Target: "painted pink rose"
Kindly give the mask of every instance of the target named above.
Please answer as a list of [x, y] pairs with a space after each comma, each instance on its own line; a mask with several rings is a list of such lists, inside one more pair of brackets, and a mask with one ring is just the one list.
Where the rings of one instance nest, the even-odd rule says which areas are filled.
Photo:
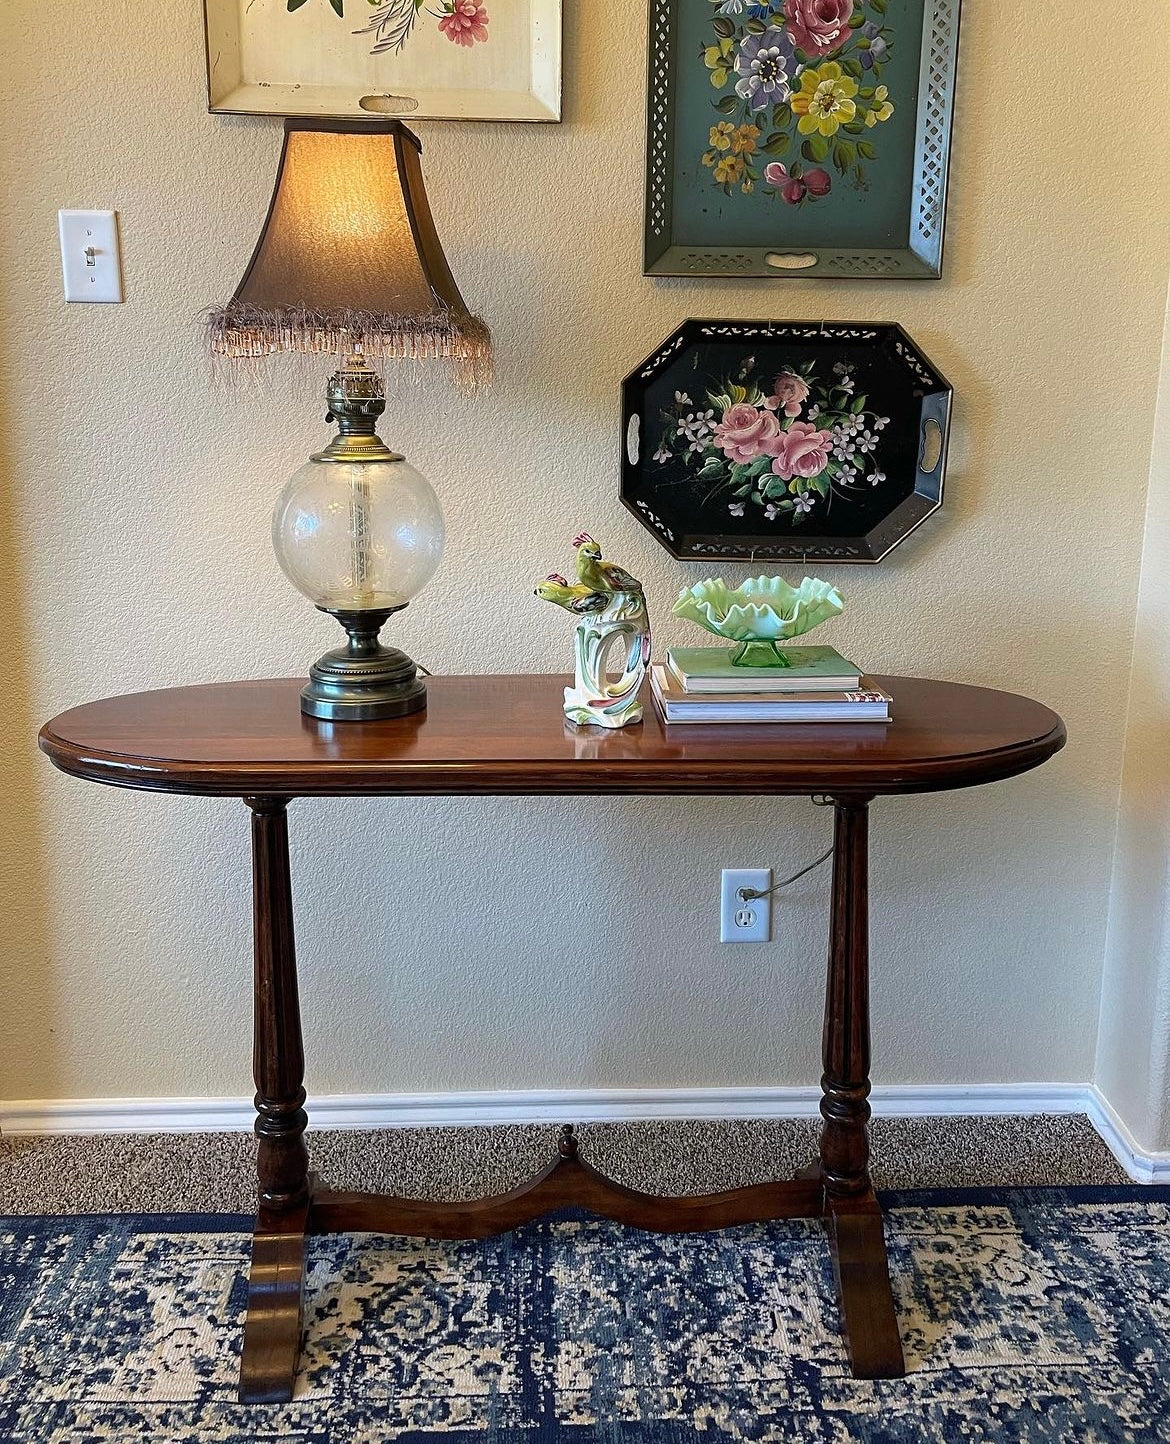
[[470, 47], [476, 41], [486, 42], [488, 38], [487, 26], [489, 18], [485, 7], [476, 0], [447, 0], [448, 12], [439, 20], [439, 28], [451, 41], [465, 47]]
[[770, 411], [759, 409], [747, 403], [738, 403], [727, 408], [720, 423], [714, 428], [714, 441], [732, 463], [747, 464], [762, 454], [773, 454], [772, 449], [781, 435], [778, 421]]
[[767, 184], [780, 188], [789, 178], [787, 169], [782, 162], [772, 161], [764, 167], [763, 175]]
[[849, 21], [852, 17], [854, 6], [853, 0], [785, 0], [784, 10], [789, 34], [796, 47], [814, 61], [832, 55], [844, 44], [850, 35]]
[[803, 379], [791, 372], [785, 372], [776, 378], [772, 395], [765, 400], [764, 405], [770, 410], [783, 412], [789, 418], [798, 418], [802, 406], [809, 396], [810, 392], [809, 387]]
[[786, 482], [797, 477], [805, 479], [817, 476], [827, 467], [831, 455], [832, 437], [830, 432], [819, 430], [810, 423], [795, 421], [787, 431], [782, 432], [779, 443], [774, 451], [773, 473]]

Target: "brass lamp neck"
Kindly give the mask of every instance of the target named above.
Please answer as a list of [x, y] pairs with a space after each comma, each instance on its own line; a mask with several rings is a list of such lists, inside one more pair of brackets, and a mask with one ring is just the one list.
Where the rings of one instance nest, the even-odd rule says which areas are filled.
[[338, 426], [338, 433], [325, 450], [311, 455], [314, 462], [378, 462], [401, 461], [403, 457], [389, 449], [377, 434], [377, 422], [387, 406], [382, 378], [360, 357], [351, 357], [328, 381], [326, 391], [328, 408], [326, 422]]

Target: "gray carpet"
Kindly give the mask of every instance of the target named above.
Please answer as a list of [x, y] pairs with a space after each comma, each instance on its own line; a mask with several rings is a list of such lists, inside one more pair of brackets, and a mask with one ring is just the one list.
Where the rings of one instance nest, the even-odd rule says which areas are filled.
[[[254, 1207], [254, 1140], [245, 1133], [0, 1138], [0, 1214], [208, 1211], [242, 1212]], [[999, 1185], [1080, 1185], [1127, 1183], [1127, 1177], [1085, 1116], [936, 1119], [876, 1119], [872, 1124], [873, 1174], [878, 1188]], [[334, 1186], [439, 1198], [471, 1197], [501, 1191], [527, 1179], [551, 1157], [558, 1129], [554, 1124], [525, 1126], [320, 1133], [311, 1136], [312, 1165]], [[789, 1176], [812, 1159], [819, 1125], [815, 1120], [779, 1121], [678, 1121], [588, 1125], [579, 1129], [584, 1157], [620, 1182], [657, 1192], [704, 1192]]]

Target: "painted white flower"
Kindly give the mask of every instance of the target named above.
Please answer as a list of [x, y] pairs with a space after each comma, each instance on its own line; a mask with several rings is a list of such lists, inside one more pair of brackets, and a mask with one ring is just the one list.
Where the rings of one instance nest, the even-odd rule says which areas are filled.
[[812, 405], [807, 412], [807, 418], [810, 422], [815, 420], [821, 415], [821, 408], [817, 405]]
[[737, 501], [729, 504], [729, 512], [732, 516], [741, 517], [744, 515], [744, 501]]
[[779, 513], [779, 509], [774, 503], [770, 503], [765, 506], [764, 512], [766, 519], [770, 521], [774, 520]]
[[799, 514], [803, 513], [811, 512], [814, 502], [809, 493], [806, 491], [799, 494], [794, 500], [794, 511]]
[[879, 439], [877, 435], [867, 429], [863, 429], [857, 439], [857, 449], [863, 453], [868, 453], [876, 447]]
[[654, 454], [653, 459], [657, 463], [662, 464], [671, 459], [672, 455], [671, 451], [663, 444]]
[[748, 0], [721, 0], [716, 12], [717, 14], [728, 16], [741, 14]]
[[890, 418], [886, 417], [875, 417], [874, 422], [874, 426], [875, 430], [880, 431], [886, 427], [889, 423]]
[[705, 411], [690, 413], [679, 421], [678, 436], [684, 437], [691, 443], [702, 442], [713, 433], [715, 425], [715, 413], [713, 408]]
[[689, 406], [693, 405], [691, 398], [686, 393], [679, 391], [675, 391], [675, 401], [678, 406]]
[[872, 486], [876, 487], [887, 479], [885, 473], [879, 470], [875, 469], [867, 478]]

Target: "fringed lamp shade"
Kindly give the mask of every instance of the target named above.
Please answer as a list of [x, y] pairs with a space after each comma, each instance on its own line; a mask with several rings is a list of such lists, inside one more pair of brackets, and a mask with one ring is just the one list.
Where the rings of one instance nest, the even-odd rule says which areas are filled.
[[258, 358], [276, 351], [315, 353], [360, 351], [371, 357], [442, 358], [453, 360], [457, 376], [472, 384], [487, 377], [492, 346], [486, 325], [467, 310], [446, 260], [433, 223], [422, 176], [419, 140], [400, 121], [343, 121], [286, 119], [283, 153], [266, 223], [245, 275], [230, 304], [209, 315], [209, 341], [213, 353], [234, 358]]

